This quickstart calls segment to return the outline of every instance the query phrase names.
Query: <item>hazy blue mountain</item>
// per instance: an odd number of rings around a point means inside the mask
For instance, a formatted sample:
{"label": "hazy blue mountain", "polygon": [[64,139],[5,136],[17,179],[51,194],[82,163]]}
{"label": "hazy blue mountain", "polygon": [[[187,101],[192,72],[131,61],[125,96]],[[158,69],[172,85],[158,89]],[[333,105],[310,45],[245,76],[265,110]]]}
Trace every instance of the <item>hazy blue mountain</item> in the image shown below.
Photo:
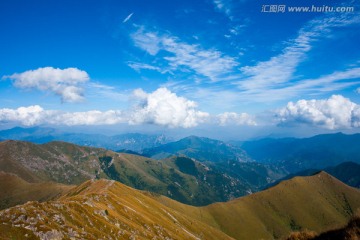
{"label": "hazy blue mountain", "polygon": [[31,128],[26,128],[16,127],[14,128],[0,131],[0,140],[16,140],[29,141],[35,143],[46,143],[52,141],[64,141],[84,146],[99,147],[114,150],[124,149],[138,152],[145,148],[155,147],[170,141],[171,139],[163,135],[150,135],[134,133],[120,134],[121,135],[109,136],[98,134],[70,133],[64,132],[50,128],[35,127]]}
{"label": "hazy blue mountain", "polygon": [[239,147],[234,146],[221,141],[207,138],[204,137],[190,136],[175,142],[171,142],[160,146],[143,150],[143,154],[149,157],[157,159],[161,159],[176,155],[177,156],[181,156],[183,155],[197,160],[203,162],[218,162],[231,161],[246,162],[252,160],[247,156],[246,152]]}
{"label": "hazy blue mountain", "polygon": [[350,161],[360,163],[360,134],[347,135],[340,133],[330,134],[318,135],[310,138],[298,139],[294,138],[274,139],[264,139],[253,141],[248,141],[241,144],[241,148],[245,150],[252,159],[262,163],[275,164],[276,166],[284,168],[288,172],[292,173],[308,169],[323,169],[327,167],[334,166],[344,162]]}

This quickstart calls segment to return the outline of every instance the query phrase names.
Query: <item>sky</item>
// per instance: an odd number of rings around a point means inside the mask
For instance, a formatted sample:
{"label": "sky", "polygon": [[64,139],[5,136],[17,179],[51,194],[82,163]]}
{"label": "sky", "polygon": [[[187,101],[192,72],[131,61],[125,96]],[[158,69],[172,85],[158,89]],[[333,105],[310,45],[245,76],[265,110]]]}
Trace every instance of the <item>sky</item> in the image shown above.
{"label": "sky", "polygon": [[16,126],[28,127],[47,126],[75,131],[112,133],[133,132],[158,133],[181,136],[186,135],[199,135],[224,139],[244,139],[269,136],[309,136],[321,133],[340,132],[353,133],[360,132],[360,7],[359,1],[311,0],[256,0],[187,0],[177,1],[119,0],[115,1],[75,0],[49,1],[3,0],[0,5],[0,130]]}

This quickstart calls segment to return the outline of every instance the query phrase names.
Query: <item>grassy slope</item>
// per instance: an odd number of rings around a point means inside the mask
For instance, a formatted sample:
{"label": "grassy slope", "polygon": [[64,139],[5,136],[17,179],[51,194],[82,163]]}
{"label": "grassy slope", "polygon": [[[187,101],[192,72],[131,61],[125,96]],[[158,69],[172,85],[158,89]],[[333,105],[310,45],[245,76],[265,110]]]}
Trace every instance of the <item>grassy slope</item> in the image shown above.
{"label": "grassy slope", "polygon": [[305,228],[319,232],[337,227],[345,224],[354,211],[360,207],[360,191],[344,184],[322,171],[320,174],[309,177],[298,177],[288,181],[283,182],[274,187],[267,190],[244,197],[225,203],[216,203],[205,207],[197,208],[180,204],[163,197],[159,197],[159,201],[168,206],[220,229],[229,235],[237,239],[268,239],[285,237],[289,232]]}
{"label": "grassy slope", "polygon": [[41,202],[56,198],[72,188],[72,186],[49,182],[37,183],[29,183],[15,175],[2,172],[0,172],[0,209],[4,209],[10,207],[20,204],[23,204],[28,201],[41,201]]}
{"label": "grassy slope", "polygon": [[155,237],[162,239],[168,238],[177,239],[232,239],[220,231],[163,205],[155,200],[151,194],[133,189],[114,181],[104,180],[87,181],[57,200],[44,203],[30,202],[24,205],[5,210],[0,212],[0,237],[9,238],[27,235],[56,237],[67,239],[71,237],[78,239],[126,239],[151,239]]}

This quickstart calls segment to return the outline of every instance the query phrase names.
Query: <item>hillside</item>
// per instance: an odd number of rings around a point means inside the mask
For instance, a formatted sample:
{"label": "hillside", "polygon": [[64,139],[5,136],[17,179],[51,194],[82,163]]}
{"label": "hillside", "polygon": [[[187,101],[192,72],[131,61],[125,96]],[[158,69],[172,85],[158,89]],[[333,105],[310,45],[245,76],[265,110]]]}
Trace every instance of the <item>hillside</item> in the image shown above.
{"label": "hillside", "polygon": [[72,188],[74,186],[70,186],[51,182],[35,183],[31,183],[27,182],[15,175],[2,172],[0,172],[0,210],[30,201],[37,201],[41,202],[50,200],[55,198],[63,194]]}
{"label": "hillside", "polygon": [[87,181],[57,200],[44,203],[30,202],[24,205],[8,209],[0,212],[0,238],[13,239],[20,239],[25,236],[32,239],[60,239],[64,238],[79,239],[174,239],[232,239],[225,234],[199,221],[188,217],[163,205],[155,200],[147,193],[141,192],[114,181],[103,180]]}
{"label": "hillside", "polygon": [[351,161],[356,163],[360,163],[360,152],[358,151],[360,143],[360,134],[347,135],[340,133],[335,134],[328,134],[318,135],[310,138],[298,139],[294,138],[272,139],[263,139],[252,141],[248,141],[241,144],[241,148],[245,150],[251,158],[259,162],[266,163],[271,163],[283,168],[289,172],[292,173],[308,169],[322,169],[340,164],[341,163]]}
{"label": "hillside", "polygon": [[201,208],[197,208],[177,203],[169,199],[163,197],[159,197],[159,201],[168,206],[201,221],[218,228],[230,236],[236,239],[277,239],[285,237],[292,231],[307,229],[320,232],[338,227],[344,225],[353,213],[360,208],[360,191],[346,185],[324,172],[322,172],[316,175],[307,177],[297,177],[283,182],[267,190],[243,197],[224,203],[215,203]]}
{"label": "hillside", "polygon": [[[181,202],[194,205],[204,205],[219,201],[226,201],[249,193],[256,190],[255,186],[242,179],[227,175],[215,168],[206,166],[194,160],[182,157],[176,157],[162,161],[155,160],[136,155],[114,152],[98,148],[83,147],[63,142],[52,142],[40,145],[27,142],[15,141],[0,142],[0,171],[16,175],[23,180],[30,183],[51,182],[66,184],[79,184],[87,180],[97,178],[104,178],[116,180],[134,188],[150,191],[165,195]],[[184,165],[191,164],[196,168],[196,172],[190,172]]]}

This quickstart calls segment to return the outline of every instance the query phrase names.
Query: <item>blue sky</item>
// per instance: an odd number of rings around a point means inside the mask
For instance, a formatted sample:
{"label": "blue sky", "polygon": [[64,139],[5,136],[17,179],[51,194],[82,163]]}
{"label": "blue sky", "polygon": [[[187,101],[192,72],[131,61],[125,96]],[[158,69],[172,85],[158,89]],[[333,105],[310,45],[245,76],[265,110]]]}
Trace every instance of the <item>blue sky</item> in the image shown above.
{"label": "blue sky", "polygon": [[[67,126],[80,129],[109,129],[113,131],[160,131],[167,133],[197,134],[226,138],[227,134],[235,138],[312,134],[335,131],[358,132],[360,125],[360,47],[360,8],[356,1],[303,1],[251,0],[147,1],[126,0],[110,1],[28,1],[6,0],[0,2],[0,129],[18,125],[25,126]],[[289,7],[312,7],[354,7],[352,12],[290,12]],[[262,12],[262,7],[285,5],[285,12]]]}

